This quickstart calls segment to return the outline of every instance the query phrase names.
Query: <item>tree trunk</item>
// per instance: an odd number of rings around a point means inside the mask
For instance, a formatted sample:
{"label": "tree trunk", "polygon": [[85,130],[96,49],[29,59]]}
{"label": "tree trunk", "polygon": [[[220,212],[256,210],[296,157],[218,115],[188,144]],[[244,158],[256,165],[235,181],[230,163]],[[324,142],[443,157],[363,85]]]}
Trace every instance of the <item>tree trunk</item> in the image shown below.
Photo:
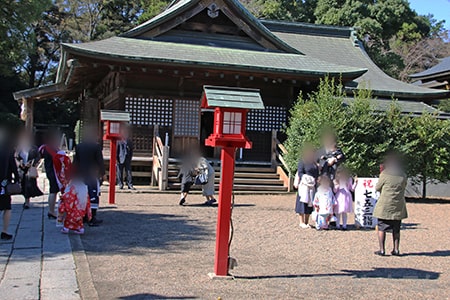
{"label": "tree trunk", "polygon": [[422,199],[424,199],[425,201],[426,197],[426,190],[427,192],[426,188],[427,180],[426,176],[422,176]]}

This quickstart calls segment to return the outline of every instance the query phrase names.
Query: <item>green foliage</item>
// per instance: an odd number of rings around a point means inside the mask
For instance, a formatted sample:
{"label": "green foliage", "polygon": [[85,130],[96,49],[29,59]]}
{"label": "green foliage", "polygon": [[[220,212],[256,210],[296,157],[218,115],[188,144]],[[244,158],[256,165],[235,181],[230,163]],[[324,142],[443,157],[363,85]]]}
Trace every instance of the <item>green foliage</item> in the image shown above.
{"label": "green foliage", "polygon": [[288,0],[250,1],[243,1],[246,6],[259,17],[269,19],[295,21],[329,25],[357,27],[358,38],[364,43],[369,55],[382,70],[392,76],[405,81],[409,80],[408,74],[419,72],[437,63],[439,58],[445,57],[450,54],[448,44],[447,32],[444,27],[444,21],[436,21],[432,15],[420,16],[412,9],[407,0],[310,0],[296,1]]}
{"label": "green foliage", "polygon": [[444,112],[450,113],[450,99],[443,99],[445,100],[441,100],[438,106],[438,110],[439,109]]}
{"label": "green foliage", "polygon": [[312,144],[319,148],[320,136],[324,129],[332,128],[339,138],[339,145],[346,154],[347,158],[346,165],[352,172],[361,176],[377,176],[379,172],[379,166],[386,151],[396,149],[405,155],[408,168],[408,175],[422,182],[433,183],[450,181],[450,174],[447,169],[450,162],[450,122],[437,119],[436,116],[425,113],[419,117],[403,116],[394,100],[387,112],[380,112],[371,103],[372,96],[370,90],[361,90],[356,92],[353,99],[347,98],[342,91],[342,85],[327,78],[320,82],[318,90],[310,94],[306,97],[301,94],[291,111],[289,125],[286,129],[287,139],[285,143],[288,153],[285,158],[293,172],[295,170],[303,147],[307,144]]}
{"label": "green foliage", "polygon": [[[416,182],[421,182],[426,188],[426,183],[431,183],[446,182],[450,180],[450,174],[448,167],[450,164],[450,121],[437,121],[436,116],[426,113],[420,117],[412,119],[409,134],[407,151],[408,162],[410,174],[415,175]],[[423,190],[423,196],[425,199],[426,190]]]}

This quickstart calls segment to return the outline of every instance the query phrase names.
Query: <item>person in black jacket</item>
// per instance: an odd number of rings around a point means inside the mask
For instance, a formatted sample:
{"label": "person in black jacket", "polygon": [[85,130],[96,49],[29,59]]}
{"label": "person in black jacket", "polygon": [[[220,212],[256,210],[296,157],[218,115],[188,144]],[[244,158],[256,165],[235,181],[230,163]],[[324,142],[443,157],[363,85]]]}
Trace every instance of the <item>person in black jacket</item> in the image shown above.
{"label": "person in black jacket", "polygon": [[135,190],[133,186],[132,179],[132,174],[131,165],[133,154],[133,143],[130,137],[130,127],[124,124],[121,128],[121,133],[122,139],[118,141],[117,146],[117,157],[116,155],[117,163],[117,181],[121,190],[124,187],[123,174],[124,169],[126,173],[126,178],[128,189]]}
{"label": "person in black jacket", "polygon": [[22,190],[22,194],[24,197],[25,201],[23,205],[23,209],[28,209],[30,205],[30,198],[38,197],[43,195],[43,193],[39,188],[37,182],[37,177],[32,176],[30,171],[33,167],[35,171],[39,163],[41,158],[37,147],[33,145],[32,141],[33,139],[32,135],[24,131],[20,136],[18,146],[16,150],[15,157],[20,171],[19,173],[21,182]]}
{"label": "person in black jacket", "polygon": [[3,211],[3,226],[2,231],[0,236],[2,240],[8,240],[12,239],[13,235],[8,234],[8,229],[10,221],[11,215],[11,196],[6,193],[6,187],[8,183],[17,182],[19,177],[13,151],[10,143],[6,139],[3,133],[0,131],[0,211]]}
{"label": "person in black jacket", "polygon": [[83,141],[75,147],[75,154],[73,164],[75,171],[82,176],[84,182],[88,187],[88,191],[91,202],[92,219],[89,223],[89,226],[97,226],[103,222],[103,221],[97,218],[97,211],[99,206],[100,188],[100,184],[105,174],[104,162],[101,145],[98,142],[98,137],[96,133],[96,129],[90,126],[86,126],[83,131]]}
{"label": "person in black jacket", "polygon": [[337,138],[335,134],[330,132],[326,132],[322,137],[323,148],[319,149],[317,153],[317,161],[321,169],[321,175],[325,175],[333,181],[335,177],[336,170],[339,165],[344,162],[346,158],[343,152],[337,145]]}

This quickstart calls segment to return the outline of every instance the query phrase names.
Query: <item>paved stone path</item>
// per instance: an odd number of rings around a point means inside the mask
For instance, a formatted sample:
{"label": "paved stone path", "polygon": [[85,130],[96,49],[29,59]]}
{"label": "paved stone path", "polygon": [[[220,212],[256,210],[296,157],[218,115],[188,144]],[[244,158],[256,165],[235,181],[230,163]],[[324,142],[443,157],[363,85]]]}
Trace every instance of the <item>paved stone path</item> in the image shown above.
{"label": "paved stone path", "polygon": [[13,241],[0,241],[0,296],[1,300],[32,299],[61,299],[74,300],[80,298],[76,276],[74,259],[72,253],[69,237],[61,234],[56,226],[56,221],[47,219],[46,195],[32,200],[32,207],[26,211],[22,209],[23,197],[14,195],[13,200],[12,216],[9,230],[14,236]]}

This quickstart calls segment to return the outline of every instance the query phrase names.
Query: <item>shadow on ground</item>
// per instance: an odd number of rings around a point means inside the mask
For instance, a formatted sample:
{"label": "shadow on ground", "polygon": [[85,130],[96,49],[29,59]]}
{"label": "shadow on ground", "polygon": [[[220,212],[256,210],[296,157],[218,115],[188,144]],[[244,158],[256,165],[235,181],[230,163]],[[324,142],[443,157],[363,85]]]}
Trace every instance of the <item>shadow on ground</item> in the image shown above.
{"label": "shadow on ground", "polygon": [[440,274],[441,273],[411,268],[375,268],[371,270],[342,270],[342,273],[311,274],[297,274],[275,275],[249,276],[235,276],[236,279],[253,280],[262,279],[285,278],[294,278],[329,277],[342,277],[365,278],[375,278],[398,279],[414,279],[435,280],[439,278]]}
{"label": "shadow on ground", "polygon": [[[85,250],[88,252],[140,254],[141,250],[148,250],[159,251],[183,249],[189,245],[193,245],[198,241],[203,239],[208,235],[214,232],[214,227],[209,228],[208,224],[204,224],[194,219],[182,215],[151,213],[146,213],[142,211],[128,212],[117,210],[101,210],[99,216],[105,221],[100,227],[88,227],[85,234],[82,238]],[[143,251],[141,254],[147,253]]]}
{"label": "shadow on ground", "polygon": [[420,256],[439,257],[449,257],[450,255],[450,250],[437,250],[435,251],[431,252],[427,252],[409,253],[405,253],[401,255],[405,256]]}
{"label": "shadow on ground", "polygon": [[166,296],[154,294],[134,294],[136,295],[124,296],[119,298],[119,299],[128,300],[144,300],[159,299],[163,300],[178,299],[197,299],[197,297],[189,296]]}

